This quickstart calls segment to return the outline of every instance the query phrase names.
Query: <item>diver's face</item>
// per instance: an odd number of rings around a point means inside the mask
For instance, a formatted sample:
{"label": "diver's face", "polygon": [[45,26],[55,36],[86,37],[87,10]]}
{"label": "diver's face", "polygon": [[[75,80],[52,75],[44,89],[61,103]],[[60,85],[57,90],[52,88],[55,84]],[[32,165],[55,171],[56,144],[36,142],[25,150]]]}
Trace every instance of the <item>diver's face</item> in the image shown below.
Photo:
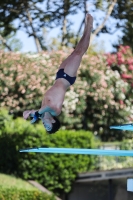
{"label": "diver's face", "polygon": [[44,114],[43,121],[44,127],[45,127],[47,131],[51,131],[52,130],[52,126],[54,126],[51,124],[55,123],[55,121],[51,114],[47,112]]}

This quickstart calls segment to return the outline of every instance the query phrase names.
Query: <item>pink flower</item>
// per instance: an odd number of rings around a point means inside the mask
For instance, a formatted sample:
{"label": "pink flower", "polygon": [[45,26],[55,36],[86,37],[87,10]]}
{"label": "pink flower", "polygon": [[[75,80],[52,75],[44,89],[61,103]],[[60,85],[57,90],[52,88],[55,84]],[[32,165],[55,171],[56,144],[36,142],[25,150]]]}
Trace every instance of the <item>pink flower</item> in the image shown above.
{"label": "pink flower", "polygon": [[125,60],[125,59],[120,51],[119,53],[118,51],[117,55],[118,65],[124,64]]}
{"label": "pink flower", "polygon": [[133,64],[133,58],[131,58],[127,60],[127,63],[128,65]]}
{"label": "pink flower", "polygon": [[112,63],[111,59],[107,59],[107,62],[109,66],[113,64]]}
{"label": "pink flower", "polygon": [[130,46],[125,46],[125,49],[130,49]]}
{"label": "pink flower", "polygon": [[122,53],[120,52],[117,53],[117,58],[121,58],[122,57]]}
{"label": "pink flower", "polygon": [[125,60],[123,57],[121,52],[119,52],[117,53],[117,57],[118,65],[119,65],[123,64]]}
{"label": "pink flower", "polygon": [[128,46],[124,46],[120,45],[119,48],[119,52],[122,52],[122,54],[126,54],[128,49],[130,49],[130,47]]}
{"label": "pink flower", "polygon": [[109,66],[113,64],[114,63],[116,63],[116,55],[112,54],[108,54],[107,57],[107,62]]}
{"label": "pink flower", "polygon": [[128,69],[131,70],[133,70],[133,65],[129,65]]}
{"label": "pink flower", "polygon": [[123,100],[121,100],[119,101],[120,105],[123,105],[124,104]]}
{"label": "pink flower", "polygon": [[123,54],[126,54],[127,50],[128,49],[124,47],[126,46],[122,46],[121,45],[120,50]]}
{"label": "pink flower", "polygon": [[118,65],[124,64],[125,60],[124,58],[118,58]]}
{"label": "pink flower", "polygon": [[131,79],[132,77],[132,75],[124,74],[122,74],[121,77],[125,79]]}

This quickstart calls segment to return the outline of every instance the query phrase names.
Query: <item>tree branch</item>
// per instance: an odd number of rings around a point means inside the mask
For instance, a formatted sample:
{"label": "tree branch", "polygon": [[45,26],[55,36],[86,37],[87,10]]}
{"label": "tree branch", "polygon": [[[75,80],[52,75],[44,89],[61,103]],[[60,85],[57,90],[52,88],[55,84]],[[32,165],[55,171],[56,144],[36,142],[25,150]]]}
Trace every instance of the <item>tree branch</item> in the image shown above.
{"label": "tree branch", "polygon": [[113,34],[112,35],[118,31],[119,29],[117,28],[124,28],[125,30],[126,26],[123,25],[123,26],[118,25],[116,29],[117,30],[115,30],[111,32],[109,32],[109,34]]}
{"label": "tree branch", "polygon": [[10,51],[12,51],[11,47],[7,44],[6,40],[1,36],[3,35],[0,35],[0,40],[1,40],[3,45]]}
{"label": "tree branch", "polygon": [[112,4],[110,5],[105,17],[102,23],[101,22],[101,26],[100,24],[99,26],[94,32],[91,36],[90,43],[91,45],[92,43],[92,42],[96,36],[104,26],[107,20],[111,14],[115,5],[117,1],[118,0],[113,0]]}
{"label": "tree branch", "polygon": [[26,16],[24,16],[20,17],[22,16],[19,17],[20,21],[21,23],[22,21],[24,28],[25,26],[26,32],[28,35],[29,37],[31,35],[30,30],[28,30],[29,27],[27,23],[26,25],[27,19],[26,17],[26,21],[22,18]]}
{"label": "tree branch", "polygon": [[27,16],[30,23],[30,25],[32,29],[33,34],[35,41],[35,43],[37,48],[38,54],[41,50],[40,47],[40,43],[35,31],[32,23],[32,19],[28,10],[27,8],[26,10]]}
{"label": "tree branch", "polygon": [[67,10],[68,12],[66,4],[66,0],[63,0],[63,6],[62,7],[64,11],[63,15],[63,19],[62,30],[62,40],[61,45],[64,46],[65,44],[65,40],[66,38],[65,37],[67,33],[67,17],[66,19],[67,15]]}

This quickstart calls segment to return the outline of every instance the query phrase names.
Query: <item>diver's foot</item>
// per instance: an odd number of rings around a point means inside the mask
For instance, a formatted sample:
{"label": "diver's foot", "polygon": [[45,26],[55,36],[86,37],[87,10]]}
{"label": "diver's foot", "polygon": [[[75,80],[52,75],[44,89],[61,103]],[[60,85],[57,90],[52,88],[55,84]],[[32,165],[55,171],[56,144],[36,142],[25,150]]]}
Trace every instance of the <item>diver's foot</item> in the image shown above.
{"label": "diver's foot", "polygon": [[85,23],[85,25],[90,27],[93,28],[93,18],[90,14],[86,14]]}

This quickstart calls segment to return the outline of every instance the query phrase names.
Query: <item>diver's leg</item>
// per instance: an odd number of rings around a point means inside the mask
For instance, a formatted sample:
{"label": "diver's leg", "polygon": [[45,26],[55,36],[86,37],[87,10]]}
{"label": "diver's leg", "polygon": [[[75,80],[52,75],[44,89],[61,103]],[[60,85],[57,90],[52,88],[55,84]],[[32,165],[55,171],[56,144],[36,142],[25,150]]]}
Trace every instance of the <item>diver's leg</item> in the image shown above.
{"label": "diver's leg", "polygon": [[89,45],[91,32],[93,23],[93,19],[91,15],[89,14],[86,15],[85,23],[85,27],[83,35],[72,54],[67,57],[62,63],[63,64],[61,64],[59,69],[64,68],[65,73],[69,74],[68,75],[73,77],[76,76],[78,68],[79,68],[81,61],[82,57],[87,50]]}

